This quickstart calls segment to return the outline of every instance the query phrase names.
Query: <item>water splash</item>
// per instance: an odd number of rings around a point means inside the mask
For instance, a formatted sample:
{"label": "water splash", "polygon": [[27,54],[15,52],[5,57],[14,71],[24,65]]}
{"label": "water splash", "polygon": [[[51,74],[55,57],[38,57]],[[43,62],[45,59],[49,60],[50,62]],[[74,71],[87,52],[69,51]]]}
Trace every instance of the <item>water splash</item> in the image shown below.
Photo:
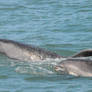
{"label": "water splash", "polygon": [[[28,61],[28,62],[19,61],[8,59],[6,59],[2,57],[0,57],[2,60],[2,62],[0,62],[0,67],[2,67],[9,66],[13,68],[15,72],[26,74],[37,75],[43,75],[44,76],[49,75],[56,74],[56,72],[54,68],[58,63],[62,61],[67,59],[68,58],[54,59],[50,59],[42,61],[40,61],[34,62],[36,61],[32,62]],[[76,59],[83,59],[81,60],[85,59],[89,59],[92,60],[92,57],[81,57]]]}
{"label": "water splash", "polygon": [[34,75],[45,75],[56,74],[55,70],[54,69],[54,68],[57,64],[58,63],[62,61],[62,60],[66,60],[64,59],[49,59],[47,60],[35,62],[23,62],[15,61],[17,62],[11,61],[11,67],[15,67],[15,71],[21,73],[26,73]]}

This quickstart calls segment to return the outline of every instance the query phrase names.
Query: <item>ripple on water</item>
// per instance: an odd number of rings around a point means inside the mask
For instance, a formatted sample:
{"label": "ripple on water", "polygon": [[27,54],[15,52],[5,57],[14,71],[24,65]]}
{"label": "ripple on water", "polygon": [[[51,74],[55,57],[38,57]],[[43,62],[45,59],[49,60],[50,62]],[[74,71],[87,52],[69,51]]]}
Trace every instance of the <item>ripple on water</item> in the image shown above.
{"label": "ripple on water", "polygon": [[[52,51],[56,51],[58,54],[66,56],[70,56],[76,52],[78,52],[83,49],[85,49],[92,48],[92,1],[90,0],[7,0],[0,0],[0,38],[9,39],[20,41],[27,43],[36,45],[40,47],[46,48]],[[92,92],[92,78],[85,78],[81,77],[81,78],[70,76],[57,74],[53,69],[53,65],[54,66],[59,62],[53,63],[48,63],[50,64],[45,63],[37,64],[28,63],[11,61],[11,60],[5,57],[0,55],[0,92]]]}
{"label": "ripple on water", "polygon": [[0,79],[7,79],[10,78],[6,75],[0,75]]}

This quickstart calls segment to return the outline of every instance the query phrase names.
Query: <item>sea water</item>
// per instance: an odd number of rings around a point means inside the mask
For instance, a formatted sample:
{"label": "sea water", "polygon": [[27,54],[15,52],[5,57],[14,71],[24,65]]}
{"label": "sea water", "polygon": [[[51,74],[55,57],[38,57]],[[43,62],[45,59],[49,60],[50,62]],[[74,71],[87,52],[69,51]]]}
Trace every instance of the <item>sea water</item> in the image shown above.
{"label": "sea water", "polygon": [[[81,50],[87,49],[91,49],[92,47],[92,4],[91,0],[82,0],[84,1],[78,0],[0,0],[0,38],[9,39],[21,42],[28,44],[32,44],[39,47],[44,48],[51,51],[61,55],[65,57],[71,56]],[[39,62],[33,63],[31,62],[17,61],[9,59],[3,55],[0,54],[0,92],[92,92],[92,78],[74,77],[75,76],[64,75],[60,75],[56,72],[55,72],[54,67],[58,62],[62,61],[54,60],[49,60],[45,62]]]}

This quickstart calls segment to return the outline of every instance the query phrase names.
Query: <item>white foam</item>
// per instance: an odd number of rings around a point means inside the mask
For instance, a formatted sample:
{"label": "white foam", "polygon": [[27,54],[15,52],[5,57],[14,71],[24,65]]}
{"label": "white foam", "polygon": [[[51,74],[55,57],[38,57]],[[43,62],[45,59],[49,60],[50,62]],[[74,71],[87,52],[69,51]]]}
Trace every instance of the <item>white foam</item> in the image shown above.
{"label": "white foam", "polygon": [[41,75],[54,74],[56,73],[53,68],[54,68],[54,66],[58,64],[60,62],[64,60],[66,60],[66,58],[62,58],[60,59],[50,59],[42,61],[32,62],[12,62],[11,65],[12,66],[14,67],[15,65],[15,71],[21,73],[26,73],[39,75],[40,74]]}

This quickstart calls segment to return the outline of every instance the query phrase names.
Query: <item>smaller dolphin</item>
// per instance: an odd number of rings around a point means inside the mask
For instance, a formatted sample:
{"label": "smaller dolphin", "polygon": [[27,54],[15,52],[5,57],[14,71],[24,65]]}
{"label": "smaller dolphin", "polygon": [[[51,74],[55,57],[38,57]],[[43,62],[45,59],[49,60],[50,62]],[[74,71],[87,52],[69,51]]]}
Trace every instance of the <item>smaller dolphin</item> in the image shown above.
{"label": "smaller dolphin", "polygon": [[59,63],[55,68],[56,71],[60,73],[63,73],[75,76],[79,76],[88,77],[92,77],[92,60],[78,59],[68,59],[66,60],[65,60]]}

